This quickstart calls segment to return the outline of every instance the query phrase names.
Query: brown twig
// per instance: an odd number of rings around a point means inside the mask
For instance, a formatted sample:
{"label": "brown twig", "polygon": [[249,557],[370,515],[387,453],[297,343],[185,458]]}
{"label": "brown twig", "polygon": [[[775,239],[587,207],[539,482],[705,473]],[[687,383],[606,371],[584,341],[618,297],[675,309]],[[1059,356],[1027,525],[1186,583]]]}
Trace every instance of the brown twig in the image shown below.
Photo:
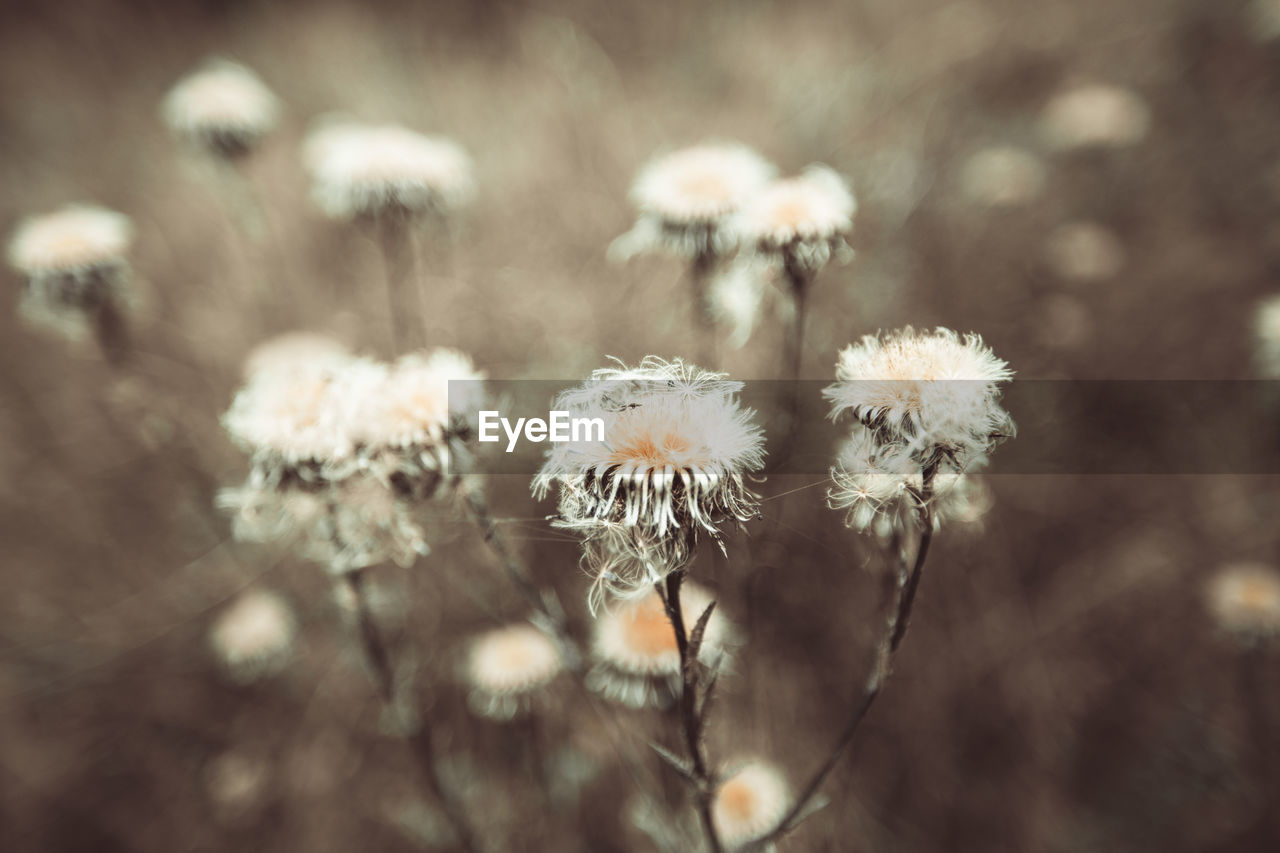
{"label": "brown twig", "polygon": [[720,853],[723,849],[713,822],[710,805],[712,785],[701,737],[702,722],[697,712],[697,697],[699,678],[696,648],[691,654],[691,644],[685,628],[680,592],[684,574],[684,569],[677,569],[667,574],[664,591],[661,581],[656,585],[675,633],[680,663],[681,689],[679,700],[679,711],[685,743],[691,765],[690,770],[695,786],[695,804],[711,853]]}
{"label": "brown twig", "polygon": [[920,523],[923,527],[914,559],[909,569],[897,536],[895,542],[898,564],[895,572],[885,629],[878,643],[871,671],[862,692],[847,721],[824,761],[806,784],[790,809],[773,830],[752,844],[747,850],[758,850],[794,829],[804,817],[811,801],[850,745],[859,727],[881,690],[891,671],[892,659],[905,636],[923,568],[932,538],[933,520],[932,502],[937,463],[924,468],[922,488],[917,498]]}

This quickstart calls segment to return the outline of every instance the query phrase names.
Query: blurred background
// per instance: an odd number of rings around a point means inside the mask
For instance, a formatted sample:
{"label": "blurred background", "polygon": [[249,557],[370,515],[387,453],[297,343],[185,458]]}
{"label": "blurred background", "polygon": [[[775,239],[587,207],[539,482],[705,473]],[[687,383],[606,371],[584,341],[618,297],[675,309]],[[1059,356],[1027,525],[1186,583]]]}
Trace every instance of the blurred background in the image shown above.
{"label": "blurred background", "polygon": [[[825,269],[814,286],[804,376],[831,379],[837,349],[863,334],[910,324],[978,332],[1025,379],[1248,379],[1255,305],[1280,287],[1280,2],[925,0],[688,3],[470,2],[173,3],[138,0],[44,3],[3,0],[0,20],[0,228],[73,201],[98,202],[135,220],[136,357],[123,368],[0,315],[0,849],[64,851],[447,849],[433,805],[418,793],[404,748],[380,726],[378,705],[324,571],[275,548],[235,544],[213,495],[244,478],[248,464],[218,427],[251,348],[274,334],[305,328],[387,356],[381,260],[368,233],[324,219],[310,202],[299,147],[311,120],[334,111],[453,137],[475,157],[478,198],[447,239],[424,241],[423,268],[432,292],[431,343],[464,348],[492,378],[576,379],[606,360],[695,355],[681,262],[656,257],[609,264],[605,249],[634,222],[626,191],[653,152],[712,139],[739,139],[791,173],[820,161],[849,176],[859,201],[852,264]],[[1206,615],[1203,586],[1220,563],[1278,559],[1276,476],[1048,476],[990,475],[995,504],[982,523],[941,532],[894,676],[825,791],[832,801],[780,847],[797,851],[1212,851],[1276,849],[1275,662],[1261,649],[1245,655]],[[471,809],[498,850],[657,850],[631,817],[635,757],[660,782],[664,771],[644,743],[672,723],[660,713],[598,712],[564,684],[534,731],[471,718],[456,673],[469,636],[528,615],[475,532],[443,506],[431,523],[433,553],[410,570],[379,566],[374,597]],[[865,678],[878,621],[880,553],[826,508],[823,477],[791,475],[765,482],[765,520],[693,568],[745,640],[710,723],[709,750],[720,761],[763,756],[799,784],[821,759]],[[212,54],[252,67],[284,102],[284,121],[243,167],[265,217],[267,240],[243,240],[224,186],[164,130],[158,104],[175,81]],[[577,543],[550,530],[523,477],[501,476],[489,484],[496,512],[539,584],[556,590],[579,638],[590,628]],[[299,628],[289,663],[269,678],[229,679],[209,635],[240,594],[269,588],[287,600]],[[744,348],[724,351],[723,366],[739,379],[775,378],[782,324],[767,314]],[[1122,107],[1064,108],[1061,95],[1097,85],[1123,90]],[[23,280],[7,270],[4,291],[14,305]],[[1122,424],[1140,441],[1149,424]]]}

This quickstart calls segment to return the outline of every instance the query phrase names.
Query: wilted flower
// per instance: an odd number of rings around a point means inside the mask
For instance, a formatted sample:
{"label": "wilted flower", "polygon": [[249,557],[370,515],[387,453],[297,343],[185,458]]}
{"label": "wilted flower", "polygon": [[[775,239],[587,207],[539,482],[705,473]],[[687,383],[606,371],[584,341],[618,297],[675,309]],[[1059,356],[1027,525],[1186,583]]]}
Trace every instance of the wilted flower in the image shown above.
{"label": "wilted flower", "polygon": [[472,160],[460,146],[447,138],[426,136],[395,125],[377,126],[345,122],[324,125],[309,134],[304,147],[304,162],[313,179],[313,196],[324,213],[339,220],[385,213],[451,213],[468,203],[474,195]]}
{"label": "wilted flower", "polygon": [[[680,687],[680,661],[675,632],[660,594],[652,589],[642,597],[626,599],[612,604],[595,619],[591,650],[594,663],[587,675],[587,686],[605,697],[634,708],[667,706],[678,695]],[[709,666],[724,654],[731,629],[718,606],[708,621],[699,656]],[[710,594],[698,585],[686,582],[681,585],[681,609],[687,634],[691,635],[701,615],[712,602]]]}
{"label": "wilted flower", "polygon": [[836,369],[837,382],[823,391],[833,406],[833,418],[848,410],[871,431],[877,445],[898,445],[926,463],[939,455],[948,457],[963,471],[968,460],[985,454],[998,440],[1012,433],[1013,426],[1008,414],[999,404],[999,385],[1013,376],[1006,363],[996,357],[977,334],[962,336],[941,327],[931,333],[907,328],[890,334],[867,335],[841,352]]}
{"label": "wilted flower", "polygon": [[246,155],[275,127],[278,111],[278,100],[254,73],[241,65],[224,60],[213,60],[182,79],[165,98],[162,109],[163,117],[172,132],[185,143],[216,156],[231,159]]}
{"label": "wilted flower", "polygon": [[848,525],[886,538],[895,530],[900,530],[907,515],[928,505],[934,526],[947,519],[978,520],[990,502],[986,494],[966,474],[985,464],[987,455],[998,443],[1014,433],[1013,421],[999,403],[999,385],[1013,376],[1006,363],[996,357],[977,335],[960,336],[947,329],[918,333],[909,327],[888,335],[865,336],[860,343],[844,349],[837,364],[837,382],[823,391],[833,406],[833,418],[849,410],[857,421],[832,470],[831,507],[848,510]]}
{"label": "wilted flower", "polygon": [[241,681],[250,681],[278,670],[288,659],[297,631],[296,620],[288,603],[278,594],[265,590],[251,590],[240,595],[234,603],[219,615],[210,632],[210,643],[217,656],[233,677]]}
{"label": "wilted flower", "polygon": [[1113,86],[1097,84],[1078,87],[1055,96],[1046,106],[1042,119],[1044,133],[1051,143],[1062,148],[1101,147],[1121,147],[1136,144],[1144,138],[1150,125],[1150,109],[1139,95],[1129,90]]}
{"label": "wilted flower", "polygon": [[751,410],[743,409],[736,398],[742,386],[722,374],[704,371],[678,359],[668,362],[650,355],[637,367],[598,369],[582,387],[560,394],[554,407],[576,417],[597,418],[602,422],[604,440],[579,440],[553,445],[532,486],[539,499],[555,484],[561,490],[556,525],[583,535],[586,563],[596,574],[596,588],[627,595],[658,581],[688,562],[700,531],[719,541],[721,523],[747,521],[757,514],[756,496],[745,487],[745,475],[763,466],[763,437]]}
{"label": "wilted flower", "polygon": [[733,237],[724,228],[727,218],[773,176],[774,168],[750,148],[736,144],[704,144],[656,157],[641,170],[631,190],[631,199],[640,215],[632,230],[618,239],[611,248],[611,254],[624,259],[641,252],[663,250],[685,257],[726,254],[733,249]]}
{"label": "wilted flower", "polygon": [[750,199],[735,218],[734,230],[742,244],[768,256],[778,257],[788,266],[810,276],[827,264],[833,256],[842,257],[852,254],[844,239],[852,230],[857,204],[847,182],[830,167],[812,164],[798,177],[773,181]]}
{"label": "wilted flower", "polygon": [[961,174],[961,189],[964,195],[972,201],[995,207],[1025,204],[1040,194],[1046,179],[1045,170],[1040,160],[1028,151],[1012,146],[994,146],[977,151],[965,162]]}
{"label": "wilted flower", "polygon": [[517,624],[486,632],[473,641],[468,652],[466,667],[466,681],[471,689],[468,699],[468,706],[479,715],[501,720],[509,719],[527,710],[534,696],[545,687],[562,671],[564,664],[559,646],[547,634],[530,624]]}
{"label": "wilted flower", "polygon": [[1254,321],[1257,347],[1255,359],[1261,373],[1266,377],[1280,379],[1280,296],[1273,296],[1262,302],[1258,307]]}
{"label": "wilted flower", "polygon": [[720,783],[714,792],[711,804],[712,819],[718,836],[727,849],[735,849],[763,837],[777,827],[778,822],[784,818],[791,805],[791,792],[785,778],[777,768],[759,761],[751,761],[743,764]]}
{"label": "wilted flower", "polygon": [[1211,580],[1208,587],[1208,604],[1211,614],[1222,629],[1235,635],[1245,642],[1254,642],[1280,633],[1280,573],[1268,565],[1252,563],[1225,565]]}

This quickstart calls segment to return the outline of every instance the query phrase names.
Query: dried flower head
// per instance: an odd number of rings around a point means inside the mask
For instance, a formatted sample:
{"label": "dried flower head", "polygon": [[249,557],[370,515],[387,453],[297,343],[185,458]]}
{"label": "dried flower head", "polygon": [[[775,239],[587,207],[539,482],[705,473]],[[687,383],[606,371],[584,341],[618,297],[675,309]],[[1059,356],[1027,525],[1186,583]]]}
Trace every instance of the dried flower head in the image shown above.
{"label": "dried flower head", "polygon": [[210,630],[210,643],[218,658],[235,679],[247,682],[279,670],[288,659],[297,631],[296,621],[291,608],[281,596],[268,590],[250,590],[239,596],[234,603],[220,614]]}
{"label": "dried flower head", "polygon": [[1062,148],[1100,147],[1122,147],[1136,144],[1146,136],[1150,123],[1150,109],[1140,95],[1127,89],[1108,85],[1097,84],[1078,87],[1055,96],[1045,108],[1042,119],[1044,132],[1050,143]]}
{"label": "dried flower head", "polygon": [[[861,425],[855,425],[852,435],[844,443],[831,472],[832,485],[828,492],[828,503],[834,509],[847,510],[846,525],[860,532],[871,533],[887,544],[894,531],[904,529],[909,515],[920,508],[925,500],[922,465],[902,445],[877,443],[871,431]],[[981,520],[993,503],[990,491],[979,479],[949,465],[941,465],[932,483],[932,517],[935,529],[947,522],[974,524]],[[985,460],[979,457],[968,460],[966,471],[981,467]]]}
{"label": "dried flower head", "polygon": [[996,357],[977,334],[961,335],[944,328],[922,333],[908,327],[890,334],[869,335],[841,352],[836,368],[837,382],[823,391],[833,406],[832,417],[848,411],[871,432],[876,446],[897,446],[927,464],[942,456],[960,470],[989,451],[1001,439],[1013,433],[1013,423],[999,403],[999,385],[1013,376],[1006,363]]}
{"label": "dried flower head", "polygon": [[734,849],[766,836],[785,817],[791,804],[791,792],[786,779],[776,767],[759,761],[746,762],[721,781],[714,792],[711,804],[712,817],[717,834],[727,849]]}
{"label": "dried flower head", "polygon": [[562,671],[564,664],[560,648],[547,634],[530,624],[516,624],[486,632],[471,642],[466,665],[466,681],[471,689],[468,700],[469,707],[479,715],[496,719],[509,719],[528,709],[534,696],[548,685]]}
{"label": "dried flower head", "polygon": [[993,146],[977,151],[964,164],[960,177],[961,192],[972,201],[994,207],[1009,207],[1027,203],[1039,195],[1046,181],[1046,170],[1038,157],[1023,149],[1011,146]]}
{"label": "dried flower head", "polygon": [[1273,296],[1262,302],[1258,307],[1254,321],[1257,347],[1255,357],[1260,373],[1267,378],[1280,379],[1280,296]]}
{"label": "dried flower head", "polygon": [[733,248],[733,236],[724,229],[726,219],[773,176],[774,168],[757,153],[741,144],[706,144],[680,150],[655,158],[640,171],[629,195],[640,215],[633,230],[619,238],[611,248],[611,255],[625,259],[637,253],[662,250],[684,257],[725,254]]}
{"label": "dried flower head", "polygon": [[1280,573],[1269,565],[1250,563],[1226,565],[1211,579],[1208,588],[1208,604],[1211,614],[1220,627],[1246,642],[1254,642],[1280,633]]}
{"label": "dried flower head", "polygon": [[[587,676],[587,686],[608,698],[634,708],[668,706],[679,692],[679,655],[675,632],[660,594],[652,589],[642,597],[635,597],[612,603],[595,620],[591,649],[593,665]],[[708,621],[698,657],[710,666],[725,654],[732,630],[718,606]],[[686,582],[681,585],[681,608],[687,634],[691,635],[701,615],[712,602],[711,594],[698,585]]]}
{"label": "dried flower head", "polygon": [[554,407],[575,417],[600,418],[605,440],[579,440],[553,445],[532,486],[539,500],[556,484],[561,492],[556,526],[578,532],[584,538],[585,562],[597,577],[592,607],[603,589],[624,595],[643,589],[688,562],[700,531],[719,541],[721,524],[731,521],[741,523],[757,516],[756,496],[747,489],[744,476],[764,465],[763,436],[751,410],[743,409],[736,398],[742,384],[728,380],[725,374],[704,371],[678,359],[668,362],[650,355],[637,367],[597,369],[583,386],[560,394]]}
{"label": "dried flower head", "polygon": [[311,132],[304,145],[304,162],[313,179],[313,196],[320,208],[331,217],[345,219],[388,213],[418,214],[430,212],[449,214],[470,202],[475,192],[471,157],[456,143],[446,138],[426,136],[396,125],[378,126],[344,122],[327,124]]}
{"label": "dried flower head", "polygon": [[241,65],[224,60],[212,60],[179,81],[164,100],[162,110],[164,120],[176,137],[193,147],[219,157],[234,159],[248,154],[275,126],[279,109],[278,100],[253,72]]}
{"label": "dried flower head", "polygon": [[852,230],[857,204],[846,180],[828,166],[811,164],[799,177],[773,181],[750,199],[735,218],[734,229],[741,243],[767,255],[776,255],[810,275],[825,266],[833,256],[846,257],[852,254],[844,240]]}

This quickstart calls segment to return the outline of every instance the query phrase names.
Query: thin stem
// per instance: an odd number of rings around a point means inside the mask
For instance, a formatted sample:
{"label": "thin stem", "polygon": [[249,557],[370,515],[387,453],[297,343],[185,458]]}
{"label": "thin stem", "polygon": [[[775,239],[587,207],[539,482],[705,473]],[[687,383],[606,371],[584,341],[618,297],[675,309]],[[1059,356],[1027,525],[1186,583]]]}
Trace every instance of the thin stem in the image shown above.
{"label": "thin stem", "polygon": [[716,257],[709,248],[698,253],[691,262],[689,273],[693,325],[699,336],[698,347],[698,358],[708,367],[713,368],[718,366],[716,325],[710,309],[708,289],[711,274],[715,265]]}
{"label": "thin stem", "polygon": [[872,668],[862,692],[846,723],[825,759],[775,829],[751,845],[748,850],[757,850],[783,836],[799,823],[811,801],[850,745],[856,732],[881,690],[891,671],[893,657],[905,636],[923,568],[932,538],[933,522],[932,501],[937,464],[932,463],[924,468],[922,488],[919,497],[919,519],[923,527],[914,559],[908,569],[906,554],[895,535],[895,549],[898,561],[890,594],[891,600],[884,632],[878,642]]}
{"label": "thin stem", "polygon": [[659,594],[663,599],[666,612],[674,630],[680,662],[681,692],[679,699],[679,711],[685,741],[697,787],[695,793],[696,807],[711,853],[720,853],[723,849],[715,829],[710,807],[711,783],[700,734],[700,725],[696,709],[698,681],[697,660],[690,655],[689,640],[686,632],[680,593],[685,570],[679,569],[669,573],[666,578],[665,595],[661,582],[657,584]]}
{"label": "thin stem", "polygon": [[421,283],[417,275],[411,223],[406,212],[393,210],[379,215],[377,219],[378,241],[384,265],[389,328],[389,339],[392,351],[398,355],[404,348],[425,346],[424,309]]}
{"label": "thin stem", "polygon": [[787,426],[785,442],[783,446],[783,458],[788,457],[796,441],[800,427],[800,380],[803,366],[806,322],[811,276],[795,258],[789,250],[784,255],[783,267],[792,300],[793,314],[784,339],[784,361],[788,386],[785,402],[787,417]]}
{"label": "thin stem", "polygon": [[131,344],[127,320],[115,298],[109,297],[92,313],[92,321],[94,336],[104,360],[113,367],[119,367],[127,361],[131,351]]}
{"label": "thin stem", "polygon": [[397,701],[394,670],[389,651],[377,627],[365,587],[363,569],[344,573],[341,580],[354,603],[361,650],[368,664],[377,690],[386,710],[396,720],[400,734],[408,744],[423,781],[441,806],[461,848],[469,853],[476,853],[482,849],[460,803],[453,794],[440,769],[440,763],[430,730],[423,720],[411,722],[401,714]]}

